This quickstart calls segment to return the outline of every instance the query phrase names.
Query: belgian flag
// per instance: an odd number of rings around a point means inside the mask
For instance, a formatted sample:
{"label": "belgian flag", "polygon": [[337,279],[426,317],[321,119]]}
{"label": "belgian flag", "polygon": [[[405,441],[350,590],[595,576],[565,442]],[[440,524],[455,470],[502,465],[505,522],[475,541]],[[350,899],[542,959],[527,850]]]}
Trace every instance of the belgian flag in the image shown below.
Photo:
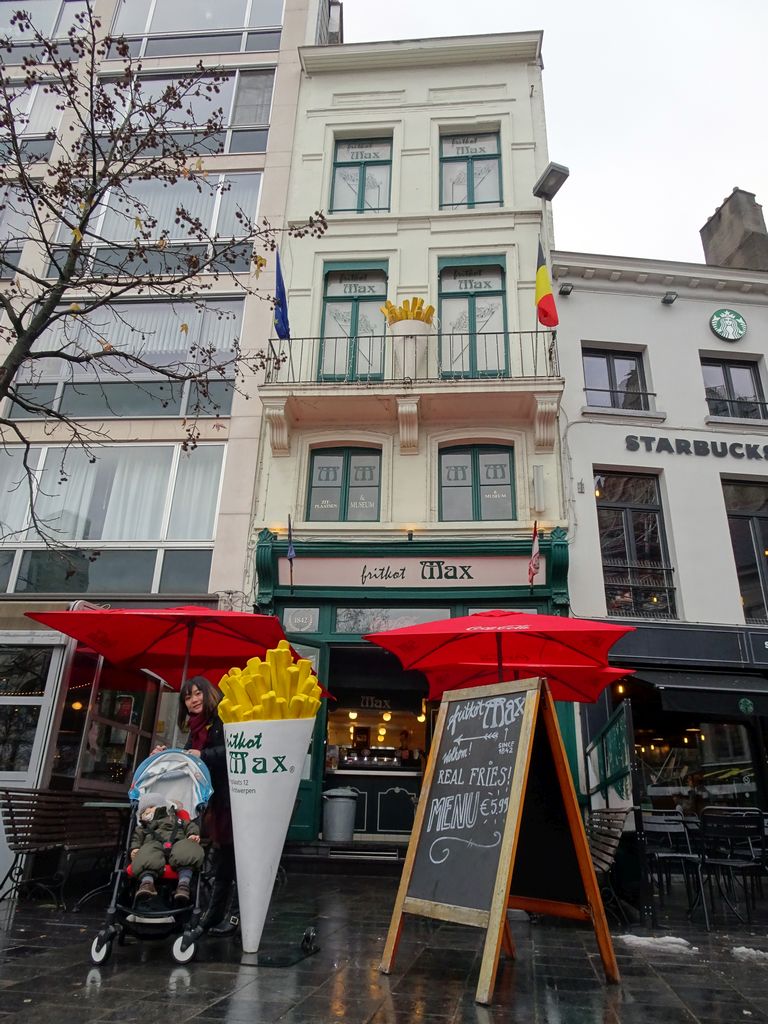
{"label": "belgian flag", "polygon": [[558,326],[559,321],[550,279],[540,239],[538,245],[538,256],[536,276],[536,303],[538,320],[543,326],[553,328]]}

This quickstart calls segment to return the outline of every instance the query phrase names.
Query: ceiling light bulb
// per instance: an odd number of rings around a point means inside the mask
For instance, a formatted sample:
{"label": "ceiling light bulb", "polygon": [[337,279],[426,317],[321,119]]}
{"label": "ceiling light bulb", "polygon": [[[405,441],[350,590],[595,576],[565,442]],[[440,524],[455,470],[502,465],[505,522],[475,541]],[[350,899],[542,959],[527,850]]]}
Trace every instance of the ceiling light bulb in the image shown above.
{"label": "ceiling light bulb", "polygon": [[390,721],[392,717],[391,713],[387,711],[383,713],[382,717],[383,721],[388,722]]}
{"label": "ceiling light bulb", "polygon": [[418,715],[417,717],[417,721],[421,723],[425,722],[426,718],[426,715],[422,713],[422,714]]}
{"label": "ceiling light bulb", "polygon": [[349,711],[348,716],[350,720],[356,720],[358,716],[358,712],[354,711]]}

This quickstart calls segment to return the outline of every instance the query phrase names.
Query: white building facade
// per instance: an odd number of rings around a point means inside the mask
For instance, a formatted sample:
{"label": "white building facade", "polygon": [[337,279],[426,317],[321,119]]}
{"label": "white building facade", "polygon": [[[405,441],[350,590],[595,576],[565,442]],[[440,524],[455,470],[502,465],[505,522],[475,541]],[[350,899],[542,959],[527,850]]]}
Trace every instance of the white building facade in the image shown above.
{"label": "white building facade", "polygon": [[[329,754],[303,783],[293,838],[314,839],[320,828],[321,789],[345,783],[358,790],[357,834],[372,841],[408,838],[419,781],[418,761],[428,742],[423,680],[409,678],[395,661],[361,642],[365,632],[498,606],[567,612],[565,536],[556,420],[562,387],[552,332],[536,329],[534,285],[538,236],[550,234],[532,187],[548,163],[541,81],[541,33],[518,34],[301,48],[302,79],[287,210],[290,220],[308,206],[328,210],[329,229],[315,247],[284,242],[282,254],[292,340],[275,344],[276,357],[261,392],[268,429],[262,434],[254,525],[257,604],[280,615],[289,637],[316,656],[320,676],[338,701],[318,726],[316,744]],[[389,301],[398,308],[416,298],[435,310],[432,324],[408,318],[389,327],[381,308]],[[529,587],[528,563],[534,520],[541,532],[542,570]]]}
{"label": "white building facade", "polygon": [[[765,272],[557,251],[553,254],[554,290],[560,309],[559,351],[566,387],[560,416],[570,547],[569,591],[573,615],[629,622],[636,630],[616,645],[611,662],[636,671],[582,716],[585,741],[605,740],[600,731],[611,713],[618,729],[628,724],[620,703],[627,698],[635,725],[628,727],[627,776],[614,786],[596,787],[593,797],[640,799],[660,808],[676,806],[699,781],[715,803],[765,803],[765,729],[768,712],[768,577],[768,406],[766,400],[768,337],[768,276]],[[633,755],[636,759],[634,798],[628,772]]]}

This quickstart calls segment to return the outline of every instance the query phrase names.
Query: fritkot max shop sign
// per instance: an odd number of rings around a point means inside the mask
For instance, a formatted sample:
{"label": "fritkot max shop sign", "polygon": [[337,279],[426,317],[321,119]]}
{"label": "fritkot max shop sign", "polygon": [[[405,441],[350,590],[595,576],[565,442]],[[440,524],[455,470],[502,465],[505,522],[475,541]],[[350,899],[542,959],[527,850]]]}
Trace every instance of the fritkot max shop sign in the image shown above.
{"label": "fritkot max shop sign", "polygon": [[[492,556],[464,557],[454,554],[444,557],[414,556],[308,558],[301,561],[301,587],[327,587],[331,580],[334,587],[349,587],[369,589],[409,587],[427,589],[458,586],[484,588],[528,586],[528,556]],[[288,585],[290,581],[290,565],[287,558],[283,557],[277,562],[280,585]],[[539,579],[546,579],[546,564],[542,556]]]}

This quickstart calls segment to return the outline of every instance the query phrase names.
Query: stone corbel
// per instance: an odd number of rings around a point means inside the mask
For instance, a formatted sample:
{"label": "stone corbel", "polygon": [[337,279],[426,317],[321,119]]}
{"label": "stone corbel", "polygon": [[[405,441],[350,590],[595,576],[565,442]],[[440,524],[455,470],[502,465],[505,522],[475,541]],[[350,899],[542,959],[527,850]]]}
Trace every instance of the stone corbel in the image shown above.
{"label": "stone corbel", "polygon": [[290,454],[290,439],[288,422],[286,414],[286,399],[263,401],[264,416],[269,427],[269,432],[271,449],[273,456],[286,456]]}
{"label": "stone corbel", "polygon": [[417,454],[419,449],[419,421],[418,412],[420,397],[403,396],[396,398],[399,429],[400,449],[402,455]]}
{"label": "stone corbel", "polygon": [[560,401],[560,395],[551,393],[533,394],[536,405],[534,424],[534,437],[536,450],[542,452],[553,452],[557,433],[557,418]]}

